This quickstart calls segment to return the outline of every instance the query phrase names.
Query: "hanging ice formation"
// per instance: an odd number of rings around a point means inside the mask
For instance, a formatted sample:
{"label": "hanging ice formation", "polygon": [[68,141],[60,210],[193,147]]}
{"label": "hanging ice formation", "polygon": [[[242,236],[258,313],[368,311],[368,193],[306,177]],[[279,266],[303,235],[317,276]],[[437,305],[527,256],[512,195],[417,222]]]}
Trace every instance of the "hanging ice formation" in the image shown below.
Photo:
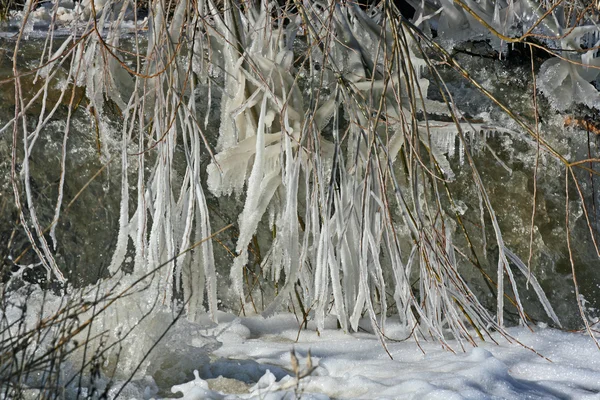
{"label": "hanging ice formation", "polygon": [[[301,283],[302,302],[313,310],[320,328],[331,304],[343,329],[357,329],[360,318],[366,310],[377,333],[382,331],[388,306],[386,296],[375,295],[392,291],[397,311],[409,327],[419,322],[422,328],[444,342],[441,326],[447,324],[458,338],[471,340],[462,318],[466,317],[482,331],[489,324],[502,324],[503,290],[498,293],[498,318],[497,322],[480,304],[458,272],[453,246],[454,224],[438,202],[439,214],[431,215],[426,209],[434,194],[428,191],[432,181],[422,178],[417,154],[419,145],[429,149],[432,179],[453,179],[453,172],[445,155],[453,149],[458,130],[485,131],[485,126],[412,123],[412,116],[422,112],[449,114],[448,106],[426,99],[428,81],[421,74],[429,66],[418,51],[411,35],[400,26],[384,28],[375,21],[384,17],[379,13],[368,17],[358,6],[306,1],[302,18],[308,22],[306,40],[313,46],[306,55],[309,97],[304,100],[296,76],[294,42],[300,22],[292,20],[286,27],[274,28],[268,16],[272,11],[267,3],[243,13],[234,4],[226,5],[223,18],[213,10],[217,35],[224,38],[225,93],[222,99],[219,150],[209,168],[208,187],[216,195],[245,192],[245,205],[238,222],[240,232],[230,276],[236,294],[244,299],[243,269],[248,261],[248,245],[266,211],[272,216],[274,238],[261,269],[266,277],[286,282],[263,315],[271,315],[284,301],[288,301],[296,283]],[[485,207],[490,216],[499,246],[498,282],[501,288],[505,272],[517,296],[517,306],[524,318],[499,227],[481,181],[477,180]],[[410,155],[403,160],[411,163],[405,177],[395,165],[401,151]],[[418,296],[410,282],[413,276],[419,276]],[[398,210],[399,220],[393,215],[391,201]],[[315,65],[329,65],[328,70],[316,69]],[[401,70],[410,61],[409,74]],[[394,63],[392,71],[383,67]],[[380,119],[372,118],[380,109]],[[464,136],[458,141],[463,149]]]}
{"label": "hanging ice formation", "polygon": [[575,103],[581,103],[591,108],[600,109],[600,93],[592,83],[597,79],[600,73],[600,57],[598,51],[600,44],[600,32],[598,26],[594,25],[571,27],[558,25],[556,37],[561,37],[557,41],[562,51],[561,56],[564,58],[552,58],[548,60],[541,66],[537,81],[541,90],[551,101],[555,108],[562,111],[570,107]]}
{"label": "hanging ice formation", "polygon": [[600,43],[599,29],[596,21],[581,18],[576,12],[576,7],[569,8],[571,15],[566,15],[566,5],[528,0],[511,0],[485,1],[463,0],[457,2],[450,0],[408,0],[417,11],[414,24],[428,30],[435,29],[440,37],[447,38],[455,43],[477,39],[489,41],[493,48],[500,53],[505,52],[507,43],[491,32],[490,28],[499,34],[510,37],[518,37],[527,33],[537,40],[544,42],[557,53],[541,66],[537,79],[538,87],[551,102],[554,108],[564,111],[575,103],[581,103],[591,108],[600,109],[600,92],[592,82],[596,81],[600,72],[600,58],[598,50]]}
{"label": "hanging ice formation", "polygon": [[[428,115],[458,115],[456,108],[427,99],[429,60],[421,53],[416,32],[376,7],[370,16],[356,5],[306,0],[293,17],[284,16],[276,2],[262,1],[253,5],[227,0],[220,9],[213,0],[200,0],[192,13],[189,2],[179,1],[171,16],[166,17],[162,2],[154,2],[150,11],[147,56],[135,59],[136,67],[114,54],[120,39],[119,22],[127,10],[127,2],[119,9],[107,1],[95,25],[98,32],[78,42],[73,51],[77,64],[73,81],[86,86],[89,107],[103,131],[103,103],[107,97],[122,110],[123,119],[120,149],[122,183],[119,235],[109,271],[119,275],[129,246],[135,249],[134,273],[141,277],[156,270],[147,282],[167,305],[175,288],[182,291],[189,319],[196,319],[206,306],[214,319],[217,308],[216,275],[208,210],[201,175],[201,152],[206,148],[202,123],[208,115],[201,115],[194,95],[197,82],[210,82],[212,71],[218,71],[223,80],[217,150],[208,169],[207,187],[215,196],[240,195],[245,201],[237,222],[239,230],[230,277],[235,294],[244,301],[243,271],[249,259],[248,246],[266,212],[271,217],[272,243],[261,267],[265,278],[283,284],[263,314],[275,313],[299,284],[298,299],[313,311],[318,326],[323,328],[326,314],[333,312],[344,330],[355,329],[366,312],[376,332],[382,334],[391,298],[396,312],[408,327],[446,343],[445,328],[461,341],[474,343],[469,327],[481,334],[503,327],[504,279],[508,277],[520,317],[525,318],[509,259],[520,267],[517,256],[507,251],[483,182],[473,168],[473,180],[499,248],[497,276],[497,316],[484,308],[459,272],[455,240],[456,223],[442,185],[454,177],[449,158],[458,140],[460,160],[471,160],[467,134],[488,130],[484,125],[452,124],[428,120]],[[471,26],[475,23],[451,2],[443,0],[443,12],[419,13],[422,21],[437,19],[440,28],[460,20]],[[495,23],[510,26],[510,13],[485,7],[481,10]],[[185,172],[179,184],[174,185],[176,146],[185,158]],[[539,286],[533,285],[550,317],[559,323]]]}
{"label": "hanging ice formation", "polygon": [[[88,110],[94,115],[100,135],[108,135],[103,108],[105,99],[109,99],[120,108],[123,117],[120,150],[122,184],[119,229],[116,246],[109,269],[113,275],[121,274],[130,241],[135,250],[134,272],[139,278],[148,275],[148,285],[166,304],[170,303],[174,285],[183,292],[183,299],[190,319],[195,319],[203,311],[206,303],[213,318],[216,310],[216,277],[211,240],[205,240],[212,234],[204,191],[200,178],[201,170],[200,152],[205,148],[204,135],[196,118],[197,107],[194,98],[195,82],[186,72],[191,68],[182,58],[179,48],[183,37],[194,37],[194,26],[188,2],[179,2],[167,24],[162,2],[154,2],[150,18],[146,56],[137,58],[137,66],[132,67],[112,49],[118,49],[121,36],[121,24],[130,7],[129,2],[117,3],[108,2],[96,4],[97,19],[81,20],[73,27],[75,35],[82,26],[95,26],[97,31],[79,42],[74,49],[75,71],[74,81],[86,87],[86,94],[89,100]],[[173,184],[176,173],[173,166],[176,145],[182,150],[187,164],[183,179],[176,190]],[[194,48],[186,48],[188,59],[192,60]],[[151,173],[147,172],[149,158],[152,162]],[[136,193],[137,198],[131,199],[130,192]],[[193,252],[187,251],[195,243]],[[111,142],[107,136],[103,142]]]}

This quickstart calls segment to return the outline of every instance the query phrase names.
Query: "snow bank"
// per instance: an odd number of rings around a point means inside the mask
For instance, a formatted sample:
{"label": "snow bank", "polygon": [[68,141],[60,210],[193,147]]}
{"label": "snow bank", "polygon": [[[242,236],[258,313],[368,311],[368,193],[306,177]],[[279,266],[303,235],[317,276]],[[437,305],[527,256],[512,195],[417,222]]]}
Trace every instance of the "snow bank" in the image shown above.
{"label": "snow bank", "polygon": [[[264,321],[260,317],[240,318],[221,324],[211,332],[221,331],[216,337],[224,344],[213,354],[221,359],[254,360],[259,364],[277,366],[288,370],[289,374],[280,379],[268,370],[246,393],[228,392],[227,387],[221,386],[218,392],[212,388],[211,380],[197,373],[194,381],[172,387],[174,392],[184,393],[184,399],[293,399],[366,398],[425,399],[551,399],[566,398],[591,399],[600,397],[600,360],[593,340],[582,333],[570,333],[538,326],[531,331],[526,328],[512,328],[508,330],[514,339],[511,343],[500,337],[494,337],[498,345],[491,342],[478,343],[478,347],[461,350],[456,342],[448,342],[456,347],[456,353],[441,348],[438,342],[388,341],[387,346],[393,360],[387,354],[376,336],[370,333],[346,334],[332,327],[317,333],[314,328],[300,331],[293,315],[279,315]],[[300,370],[307,364],[309,349],[312,355],[310,360],[316,367],[311,374],[298,380],[295,376],[291,350],[296,354]],[[400,339],[409,335],[391,321],[386,332],[391,338]],[[252,363],[239,366],[255,373]],[[246,332],[240,336],[230,332]],[[523,346],[534,348],[539,354]]]}

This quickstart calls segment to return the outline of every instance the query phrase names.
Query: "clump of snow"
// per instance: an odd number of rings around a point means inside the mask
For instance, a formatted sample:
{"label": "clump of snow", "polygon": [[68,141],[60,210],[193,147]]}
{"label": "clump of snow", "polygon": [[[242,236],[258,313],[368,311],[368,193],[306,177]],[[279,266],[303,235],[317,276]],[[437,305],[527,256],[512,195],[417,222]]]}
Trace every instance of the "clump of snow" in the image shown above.
{"label": "clump of snow", "polygon": [[197,370],[194,371],[195,378],[193,381],[189,382],[179,385],[173,386],[172,391],[174,393],[182,393],[183,395],[182,399],[187,400],[216,399],[215,400],[223,399],[226,396],[220,395],[220,394],[209,389],[208,383],[204,380],[200,378]]}

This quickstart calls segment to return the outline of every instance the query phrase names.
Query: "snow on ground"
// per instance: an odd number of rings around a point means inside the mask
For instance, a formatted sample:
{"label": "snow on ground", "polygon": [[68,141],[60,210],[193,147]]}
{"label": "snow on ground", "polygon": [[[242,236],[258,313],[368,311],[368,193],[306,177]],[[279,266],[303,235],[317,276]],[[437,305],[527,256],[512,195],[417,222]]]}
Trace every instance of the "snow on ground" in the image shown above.
{"label": "snow on ground", "polygon": [[[195,380],[172,387],[172,393],[184,394],[184,399],[295,399],[475,399],[600,399],[600,352],[590,337],[580,333],[570,333],[537,326],[533,332],[523,327],[509,329],[510,334],[524,345],[532,347],[547,359],[520,345],[498,337],[499,346],[491,342],[480,342],[476,348],[468,347],[464,353],[456,342],[449,342],[455,347],[456,353],[443,349],[438,343],[431,341],[420,341],[422,352],[413,340],[386,343],[393,360],[389,357],[376,336],[370,333],[345,333],[335,328],[335,323],[318,335],[314,327],[299,332],[297,319],[292,315],[280,315],[266,320],[260,317],[240,318],[222,313],[218,326],[206,330],[202,333],[215,338],[223,344],[211,354],[209,363],[198,366]],[[392,337],[402,337],[406,333],[390,322],[385,333]],[[298,367],[293,368],[292,351],[297,355]],[[252,377],[261,376],[257,384],[252,384]],[[307,362],[314,365],[312,372],[307,370]],[[311,372],[298,380],[296,374],[302,375]],[[309,349],[312,356],[308,359]]]}

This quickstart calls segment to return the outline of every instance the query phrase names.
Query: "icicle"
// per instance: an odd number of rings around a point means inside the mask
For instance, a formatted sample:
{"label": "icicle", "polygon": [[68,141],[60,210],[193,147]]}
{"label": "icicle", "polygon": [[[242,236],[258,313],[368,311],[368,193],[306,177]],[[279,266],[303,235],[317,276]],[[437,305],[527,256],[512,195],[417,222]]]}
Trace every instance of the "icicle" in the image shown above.
{"label": "icicle", "polygon": [[127,147],[128,143],[127,126],[128,118],[125,117],[123,125],[123,133],[121,153],[121,202],[120,207],[119,230],[117,237],[117,244],[109,267],[109,271],[111,274],[115,274],[121,266],[125,258],[129,236],[128,228],[129,224],[129,192],[128,169],[128,156]]}
{"label": "icicle", "polygon": [[188,167],[181,191],[181,215],[178,215],[177,224],[183,224],[184,228],[180,240],[177,241],[179,254],[175,262],[176,267],[175,272],[175,287],[178,288],[182,287],[181,278],[183,265],[189,261],[190,256],[188,250],[191,244],[191,240],[193,229],[193,224],[195,212],[195,202],[193,196],[193,185],[191,181],[191,169]]}
{"label": "icicle", "polygon": [[554,322],[557,325],[562,328],[561,324],[548,299],[536,278],[532,275],[527,267],[520,258],[505,246],[504,250],[507,256],[519,269],[524,276],[528,277],[528,278],[546,313]]}
{"label": "icicle", "polygon": [[[342,329],[346,332],[348,330],[346,317],[347,313],[339,274],[340,266],[339,261],[335,255],[335,244],[333,243],[331,235],[324,236],[327,246],[325,250],[326,254],[327,262],[331,280],[331,286],[334,304],[338,320]],[[331,222],[327,224],[330,228],[335,225]]]}
{"label": "icicle", "polygon": [[463,141],[463,138],[459,138],[459,147],[458,151],[459,155],[459,163],[461,166],[464,165],[464,151],[465,151],[464,147],[465,145]]}
{"label": "icicle", "polygon": [[[184,227],[178,249],[179,255],[176,260],[176,269],[175,273],[176,287],[178,288],[182,286],[181,279],[184,264],[188,263],[189,255],[188,249],[190,245],[194,218],[195,213],[194,184],[193,180],[195,175],[193,168],[196,155],[196,147],[189,143],[194,141],[193,135],[188,139],[191,130],[186,118],[188,115],[180,109],[180,119],[182,123],[183,132],[182,137],[183,139],[187,165],[186,173],[180,195],[182,217],[178,224],[184,223]],[[189,108],[194,110],[193,97],[190,101]]]}
{"label": "icicle", "polygon": [[[203,255],[201,249],[194,249],[190,262],[186,262],[182,267],[182,276],[183,298],[187,313],[188,320],[193,321],[198,321],[200,314],[204,309],[203,305],[204,297],[204,290],[206,283],[204,271],[201,267]],[[198,222],[195,227],[195,242],[203,240],[202,226]],[[196,219],[200,221],[200,211],[196,210]]]}
{"label": "icicle", "polygon": [[[212,320],[217,322],[217,277],[214,259],[212,241],[208,239],[211,235],[211,227],[209,217],[209,211],[203,189],[199,181],[200,174],[199,169],[201,164],[199,151],[197,151],[195,161],[196,170],[194,175],[196,179],[195,185],[196,197],[198,203],[198,207],[199,218],[197,218],[197,223],[200,235],[203,241],[199,249],[202,254],[202,263],[206,283],[206,287],[209,310]],[[196,146],[198,150],[200,145],[196,138]],[[199,300],[203,301],[203,295]]]}
{"label": "icicle", "polygon": [[318,238],[318,245],[316,255],[316,259],[314,277],[314,288],[316,304],[315,309],[315,321],[317,326],[321,331],[324,327],[325,308],[328,304],[328,268],[327,257],[328,245],[327,237],[329,233],[327,226],[327,224],[324,224]]}
{"label": "icicle", "polygon": [[299,257],[299,247],[297,205],[298,186],[298,182],[300,167],[299,161],[293,159],[292,148],[290,138],[286,135],[284,142],[285,144],[287,179],[285,183],[286,192],[285,209],[282,218],[282,225],[278,231],[278,236],[282,237],[280,245],[285,256],[285,262],[288,266],[288,271],[285,284],[276,297],[266,309],[263,313],[264,317],[272,315],[280,304],[287,299],[298,279],[300,266]]}
{"label": "icicle", "polygon": [[[148,194],[145,184],[145,176],[144,145],[143,132],[139,132],[139,140],[137,161],[137,173],[138,177],[137,184],[137,208],[131,221],[132,226],[137,225],[135,230],[136,236],[131,238],[134,240],[135,246],[134,273],[141,275],[145,272],[144,268],[147,257],[147,218],[146,197]],[[140,110],[140,120],[143,120],[143,114]]]}
{"label": "icicle", "polygon": [[236,247],[236,251],[238,255],[234,261],[234,265],[231,272],[232,285],[236,294],[243,297],[242,267],[247,263],[248,256],[247,253],[247,247],[258,224],[264,210],[260,211],[261,201],[261,196],[265,198],[265,193],[261,193],[261,183],[263,182],[264,166],[264,132],[265,126],[264,122],[267,105],[267,96],[262,99],[260,115],[258,123],[258,130],[256,134],[256,148],[254,161],[251,173],[248,180],[248,189],[246,193],[246,199],[242,213],[239,219],[240,232]]}

